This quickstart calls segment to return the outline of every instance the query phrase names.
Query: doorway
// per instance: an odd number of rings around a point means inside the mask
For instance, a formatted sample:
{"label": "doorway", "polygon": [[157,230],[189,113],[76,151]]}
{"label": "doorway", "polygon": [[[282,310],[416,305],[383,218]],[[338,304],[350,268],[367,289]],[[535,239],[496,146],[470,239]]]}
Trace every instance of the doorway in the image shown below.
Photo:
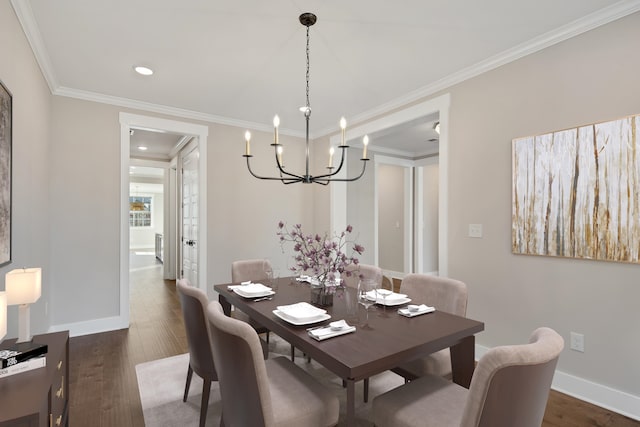
{"label": "doorway", "polygon": [[[437,244],[437,270],[439,275],[446,276],[448,272],[448,243],[447,239],[448,217],[448,130],[450,94],[440,96],[354,128],[347,131],[347,140],[359,139],[366,134],[370,134],[427,116],[435,114],[438,118],[440,126],[439,144],[438,179],[437,199],[438,203]],[[331,230],[341,230],[347,225],[348,187],[346,183],[335,182],[330,188],[331,212]],[[378,250],[375,246],[377,239],[377,217],[374,221],[374,248],[377,254]],[[424,192],[416,191],[416,205],[420,206]],[[340,135],[336,135],[330,139],[331,145],[338,145],[340,141]],[[416,262],[416,271],[421,271],[427,267]],[[417,245],[414,250],[425,251],[424,245]],[[370,170],[364,175],[371,174]],[[375,197],[374,193],[369,197]],[[416,240],[420,241],[419,235]]]}
{"label": "doorway", "polygon": [[[207,230],[207,201],[206,192],[207,166],[207,147],[208,127],[194,124],[127,113],[120,113],[121,138],[120,205],[120,309],[119,322],[124,329],[128,327],[130,318],[129,295],[130,288],[129,275],[129,178],[131,135],[131,129],[150,129],[170,132],[187,136],[198,141],[199,153],[196,160],[198,168],[197,187],[203,190],[199,192],[197,205],[198,213],[198,227],[196,232],[199,242],[199,249],[197,253],[197,264],[198,272],[196,281],[192,284],[206,291],[207,275],[207,244],[206,240]],[[169,168],[169,174],[174,169]]]}

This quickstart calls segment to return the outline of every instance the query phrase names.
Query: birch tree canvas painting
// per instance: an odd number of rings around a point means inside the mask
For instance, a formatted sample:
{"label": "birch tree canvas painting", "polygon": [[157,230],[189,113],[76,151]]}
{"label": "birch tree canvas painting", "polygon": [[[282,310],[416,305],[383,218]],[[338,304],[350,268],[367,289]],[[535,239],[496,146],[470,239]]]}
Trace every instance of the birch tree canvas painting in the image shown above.
{"label": "birch tree canvas painting", "polygon": [[640,244],[640,151],[638,147],[638,130],[640,126],[640,114],[618,120],[584,126],[537,136],[514,139],[512,145],[513,180],[512,185],[512,253],[638,263]]}

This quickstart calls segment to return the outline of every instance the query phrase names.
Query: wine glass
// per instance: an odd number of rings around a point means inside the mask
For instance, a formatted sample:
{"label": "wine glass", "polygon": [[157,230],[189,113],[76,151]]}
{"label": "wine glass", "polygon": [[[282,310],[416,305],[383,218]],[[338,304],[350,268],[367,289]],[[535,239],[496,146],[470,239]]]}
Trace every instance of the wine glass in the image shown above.
{"label": "wine glass", "polygon": [[274,272],[272,267],[270,261],[265,259],[263,262],[263,272],[269,287],[274,288]]}
{"label": "wine glass", "polygon": [[366,317],[365,324],[363,325],[363,329],[367,329],[370,328],[369,323],[369,309],[375,302],[375,298],[373,301],[370,297],[371,294],[376,295],[375,292],[377,286],[377,282],[370,279],[363,278],[359,280],[358,286],[357,290],[358,302],[365,307]]}
{"label": "wine glass", "polygon": [[378,287],[376,289],[376,293],[377,297],[381,297],[383,301],[382,303],[383,307],[383,312],[379,314],[382,317],[388,317],[388,314],[386,308],[387,307],[386,300],[387,296],[392,295],[392,291],[385,288],[384,287],[383,283],[380,283]]}

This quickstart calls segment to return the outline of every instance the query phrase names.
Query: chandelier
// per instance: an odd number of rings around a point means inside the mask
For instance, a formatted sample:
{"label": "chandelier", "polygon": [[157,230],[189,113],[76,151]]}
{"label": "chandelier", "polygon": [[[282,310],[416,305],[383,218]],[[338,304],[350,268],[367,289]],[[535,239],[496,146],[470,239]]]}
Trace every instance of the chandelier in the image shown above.
{"label": "chandelier", "polygon": [[362,177],[366,169],[367,155],[368,136],[364,135],[363,142],[362,169],[359,175],[351,178],[341,178],[335,177],[341,170],[344,164],[345,156],[345,150],[350,147],[345,142],[346,122],[344,117],[340,118],[341,138],[341,144],[337,147],[342,150],[340,162],[337,168],[333,167],[334,146],[329,149],[328,173],[314,176],[309,173],[310,154],[309,145],[309,123],[311,112],[309,97],[309,51],[309,29],[317,20],[316,15],[309,13],[303,13],[299,18],[300,23],[306,27],[306,105],[299,109],[304,113],[306,124],[305,140],[306,144],[305,156],[306,166],[304,174],[296,174],[286,170],[283,161],[283,145],[279,143],[278,130],[280,123],[279,116],[275,116],[273,121],[274,129],[274,142],[270,145],[274,147],[274,154],[279,176],[272,177],[256,175],[251,168],[250,161],[251,157],[250,144],[251,134],[247,130],[245,134],[246,149],[244,154],[249,172],[256,178],[266,180],[278,180],[285,184],[302,183],[314,183],[326,185],[333,181],[354,181]]}

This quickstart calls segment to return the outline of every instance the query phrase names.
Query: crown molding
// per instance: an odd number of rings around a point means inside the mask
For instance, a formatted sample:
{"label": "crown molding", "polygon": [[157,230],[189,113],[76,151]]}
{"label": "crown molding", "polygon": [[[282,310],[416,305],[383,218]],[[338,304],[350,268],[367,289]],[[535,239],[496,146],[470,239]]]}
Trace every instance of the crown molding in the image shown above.
{"label": "crown molding", "polygon": [[[437,81],[357,115],[351,119],[352,123],[360,123],[432,95],[464,81],[501,66],[636,12],[640,11],[640,0],[623,0],[519,45],[459,71]],[[272,127],[268,125],[167,106],[59,86],[28,0],[11,0],[12,5],[52,93],[58,95],[168,115],[266,132],[272,132]],[[334,125],[310,134],[311,139],[327,136],[339,131]],[[289,129],[280,129],[280,134],[304,138],[304,133]]]}
{"label": "crown molding", "polygon": [[[528,41],[447,76],[431,84],[422,87],[374,108],[359,114],[351,118],[351,122],[355,124],[366,121],[417,101],[484,73],[561,42],[636,12],[640,11],[640,0],[622,0],[612,5]],[[317,132],[319,138],[338,132],[338,128],[333,127],[323,129]]]}
{"label": "crown molding", "polygon": [[39,66],[51,92],[54,93],[58,85],[57,81],[50,58],[43,43],[42,38],[34,17],[30,4],[27,0],[11,0],[11,4],[22,27],[25,35],[29,43]]}

